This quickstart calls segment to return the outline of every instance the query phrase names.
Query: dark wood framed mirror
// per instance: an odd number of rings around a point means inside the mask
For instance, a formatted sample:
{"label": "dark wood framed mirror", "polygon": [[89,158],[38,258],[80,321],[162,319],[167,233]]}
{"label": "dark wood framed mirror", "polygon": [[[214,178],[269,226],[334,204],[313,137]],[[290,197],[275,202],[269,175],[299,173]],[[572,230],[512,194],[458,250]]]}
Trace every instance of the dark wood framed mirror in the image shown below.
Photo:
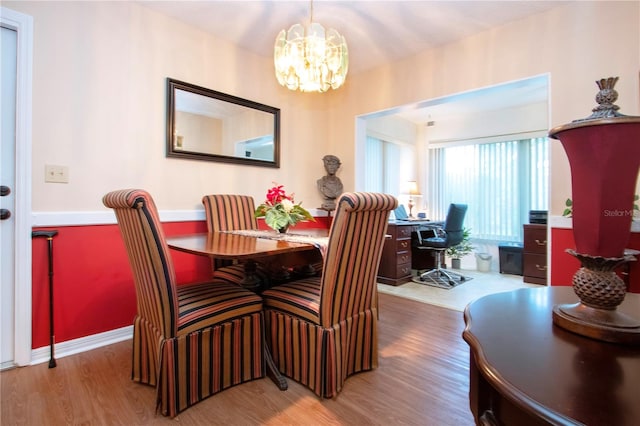
{"label": "dark wood framed mirror", "polygon": [[280,109],[195,85],[167,78],[167,157],[180,158],[279,168],[280,146]]}

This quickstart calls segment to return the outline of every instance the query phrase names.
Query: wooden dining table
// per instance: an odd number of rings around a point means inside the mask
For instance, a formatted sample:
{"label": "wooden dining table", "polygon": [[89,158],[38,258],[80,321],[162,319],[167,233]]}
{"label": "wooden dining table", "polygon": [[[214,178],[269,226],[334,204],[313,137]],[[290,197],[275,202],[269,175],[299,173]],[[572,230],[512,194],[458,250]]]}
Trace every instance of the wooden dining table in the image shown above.
{"label": "wooden dining table", "polygon": [[[212,259],[222,259],[243,261],[245,269],[245,276],[242,285],[248,288],[258,289],[259,285],[259,278],[255,275],[256,259],[291,253],[323,249],[322,245],[327,239],[328,230],[308,230],[298,233],[292,233],[288,236],[279,236],[270,231],[247,231],[249,235],[230,232],[213,232],[170,237],[167,238],[168,246],[172,249],[200,256],[206,256]],[[265,358],[267,365],[267,374],[281,390],[286,390],[288,386],[286,379],[279,371],[274,363],[269,350],[265,343]]]}
{"label": "wooden dining table", "polygon": [[296,233],[292,232],[284,235],[269,231],[250,230],[215,232],[168,237],[167,241],[170,248],[195,255],[206,256],[212,259],[221,259],[241,261],[245,267],[245,275],[242,285],[250,289],[257,289],[260,283],[255,273],[256,269],[256,259],[296,252],[318,250],[323,251],[328,239],[328,229],[307,229]]}
{"label": "wooden dining table", "polygon": [[272,239],[238,234],[227,232],[210,232],[212,233],[192,234],[183,236],[167,237],[169,248],[197,255],[207,256],[213,258],[235,260],[245,260],[297,251],[312,250],[316,248],[313,244],[309,243],[292,242],[281,239]]}

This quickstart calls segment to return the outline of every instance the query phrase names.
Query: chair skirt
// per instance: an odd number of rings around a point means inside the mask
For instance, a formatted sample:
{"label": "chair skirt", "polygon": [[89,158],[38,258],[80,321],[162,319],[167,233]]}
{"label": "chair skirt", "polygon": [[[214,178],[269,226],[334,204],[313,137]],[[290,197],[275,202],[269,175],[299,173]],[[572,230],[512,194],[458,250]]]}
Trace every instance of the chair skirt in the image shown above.
{"label": "chair skirt", "polygon": [[165,416],[173,417],[187,408],[208,397],[237,384],[265,377],[264,344],[262,339],[263,321],[263,314],[259,312],[173,338],[157,340],[157,333],[150,329],[147,323],[137,318],[134,324],[134,355],[132,377],[134,381],[156,386],[156,394],[158,409]]}
{"label": "chair skirt", "polygon": [[285,312],[267,309],[265,315],[267,339],[275,365],[282,374],[310,388],[316,395],[326,398],[333,398],[342,390],[345,380],[351,375],[359,372],[371,370],[377,367],[378,360],[377,349],[377,309],[373,308],[360,313],[330,327],[324,327]]}

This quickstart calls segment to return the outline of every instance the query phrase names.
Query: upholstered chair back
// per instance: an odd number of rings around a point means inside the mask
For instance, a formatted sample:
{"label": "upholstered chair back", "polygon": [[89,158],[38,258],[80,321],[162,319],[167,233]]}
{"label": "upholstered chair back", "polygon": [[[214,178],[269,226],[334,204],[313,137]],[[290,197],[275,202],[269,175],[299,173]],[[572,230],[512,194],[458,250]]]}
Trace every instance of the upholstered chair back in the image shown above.
{"label": "upholstered chair back", "polygon": [[[209,232],[245,230],[254,230],[258,229],[258,225],[257,220],[254,215],[255,211],[254,201],[251,196],[231,194],[213,194],[203,196],[202,200],[205,210],[205,214],[207,226]],[[213,277],[220,278],[241,285],[245,277],[244,265],[224,259],[212,259],[212,263]],[[267,274],[259,267],[255,274],[261,279],[262,287],[268,281]]]}
{"label": "upholstered chair back", "polygon": [[252,196],[228,194],[215,194],[211,195],[206,195],[202,198],[202,202],[205,208],[205,215],[209,232],[220,231],[245,230],[258,229],[257,220],[254,215],[255,210],[254,201]]}
{"label": "upholstered chair back", "polygon": [[443,228],[446,234],[445,243],[448,247],[457,245],[463,240],[464,232],[463,225],[468,206],[465,204],[461,204],[451,203],[449,208]]}
{"label": "upholstered chair back", "polygon": [[325,257],[321,284],[320,315],[320,324],[326,328],[372,308],[376,301],[377,272],[386,233],[390,211],[397,207],[397,199],[391,195],[376,193],[354,192],[356,193],[344,193],[339,199],[329,236],[329,241]]}
{"label": "upholstered chair back", "polygon": [[103,199],[104,205],[113,209],[120,227],[134,277],[137,299],[137,308],[139,315],[147,319],[163,337],[171,337],[176,335],[178,316],[174,266],[153,199],[145,190],[118,190],[106,194]]}

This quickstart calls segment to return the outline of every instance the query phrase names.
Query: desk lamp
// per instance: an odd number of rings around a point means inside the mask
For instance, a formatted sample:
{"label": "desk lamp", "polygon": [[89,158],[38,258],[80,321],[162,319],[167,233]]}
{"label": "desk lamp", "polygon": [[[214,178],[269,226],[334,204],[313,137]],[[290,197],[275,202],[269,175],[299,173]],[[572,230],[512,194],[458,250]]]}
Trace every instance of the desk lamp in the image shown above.
{"label": "desk lamp", "polygon": [[413,197],[415,196],[419,196],[421,195],[419,191],[418,190],[417,182],[415,181],[409,181],[408,184],[408,191],[409,197],[408,201],[409,213],[409,217],[411,218],[415,217],[412,214],[412,209],[414,206]]}

